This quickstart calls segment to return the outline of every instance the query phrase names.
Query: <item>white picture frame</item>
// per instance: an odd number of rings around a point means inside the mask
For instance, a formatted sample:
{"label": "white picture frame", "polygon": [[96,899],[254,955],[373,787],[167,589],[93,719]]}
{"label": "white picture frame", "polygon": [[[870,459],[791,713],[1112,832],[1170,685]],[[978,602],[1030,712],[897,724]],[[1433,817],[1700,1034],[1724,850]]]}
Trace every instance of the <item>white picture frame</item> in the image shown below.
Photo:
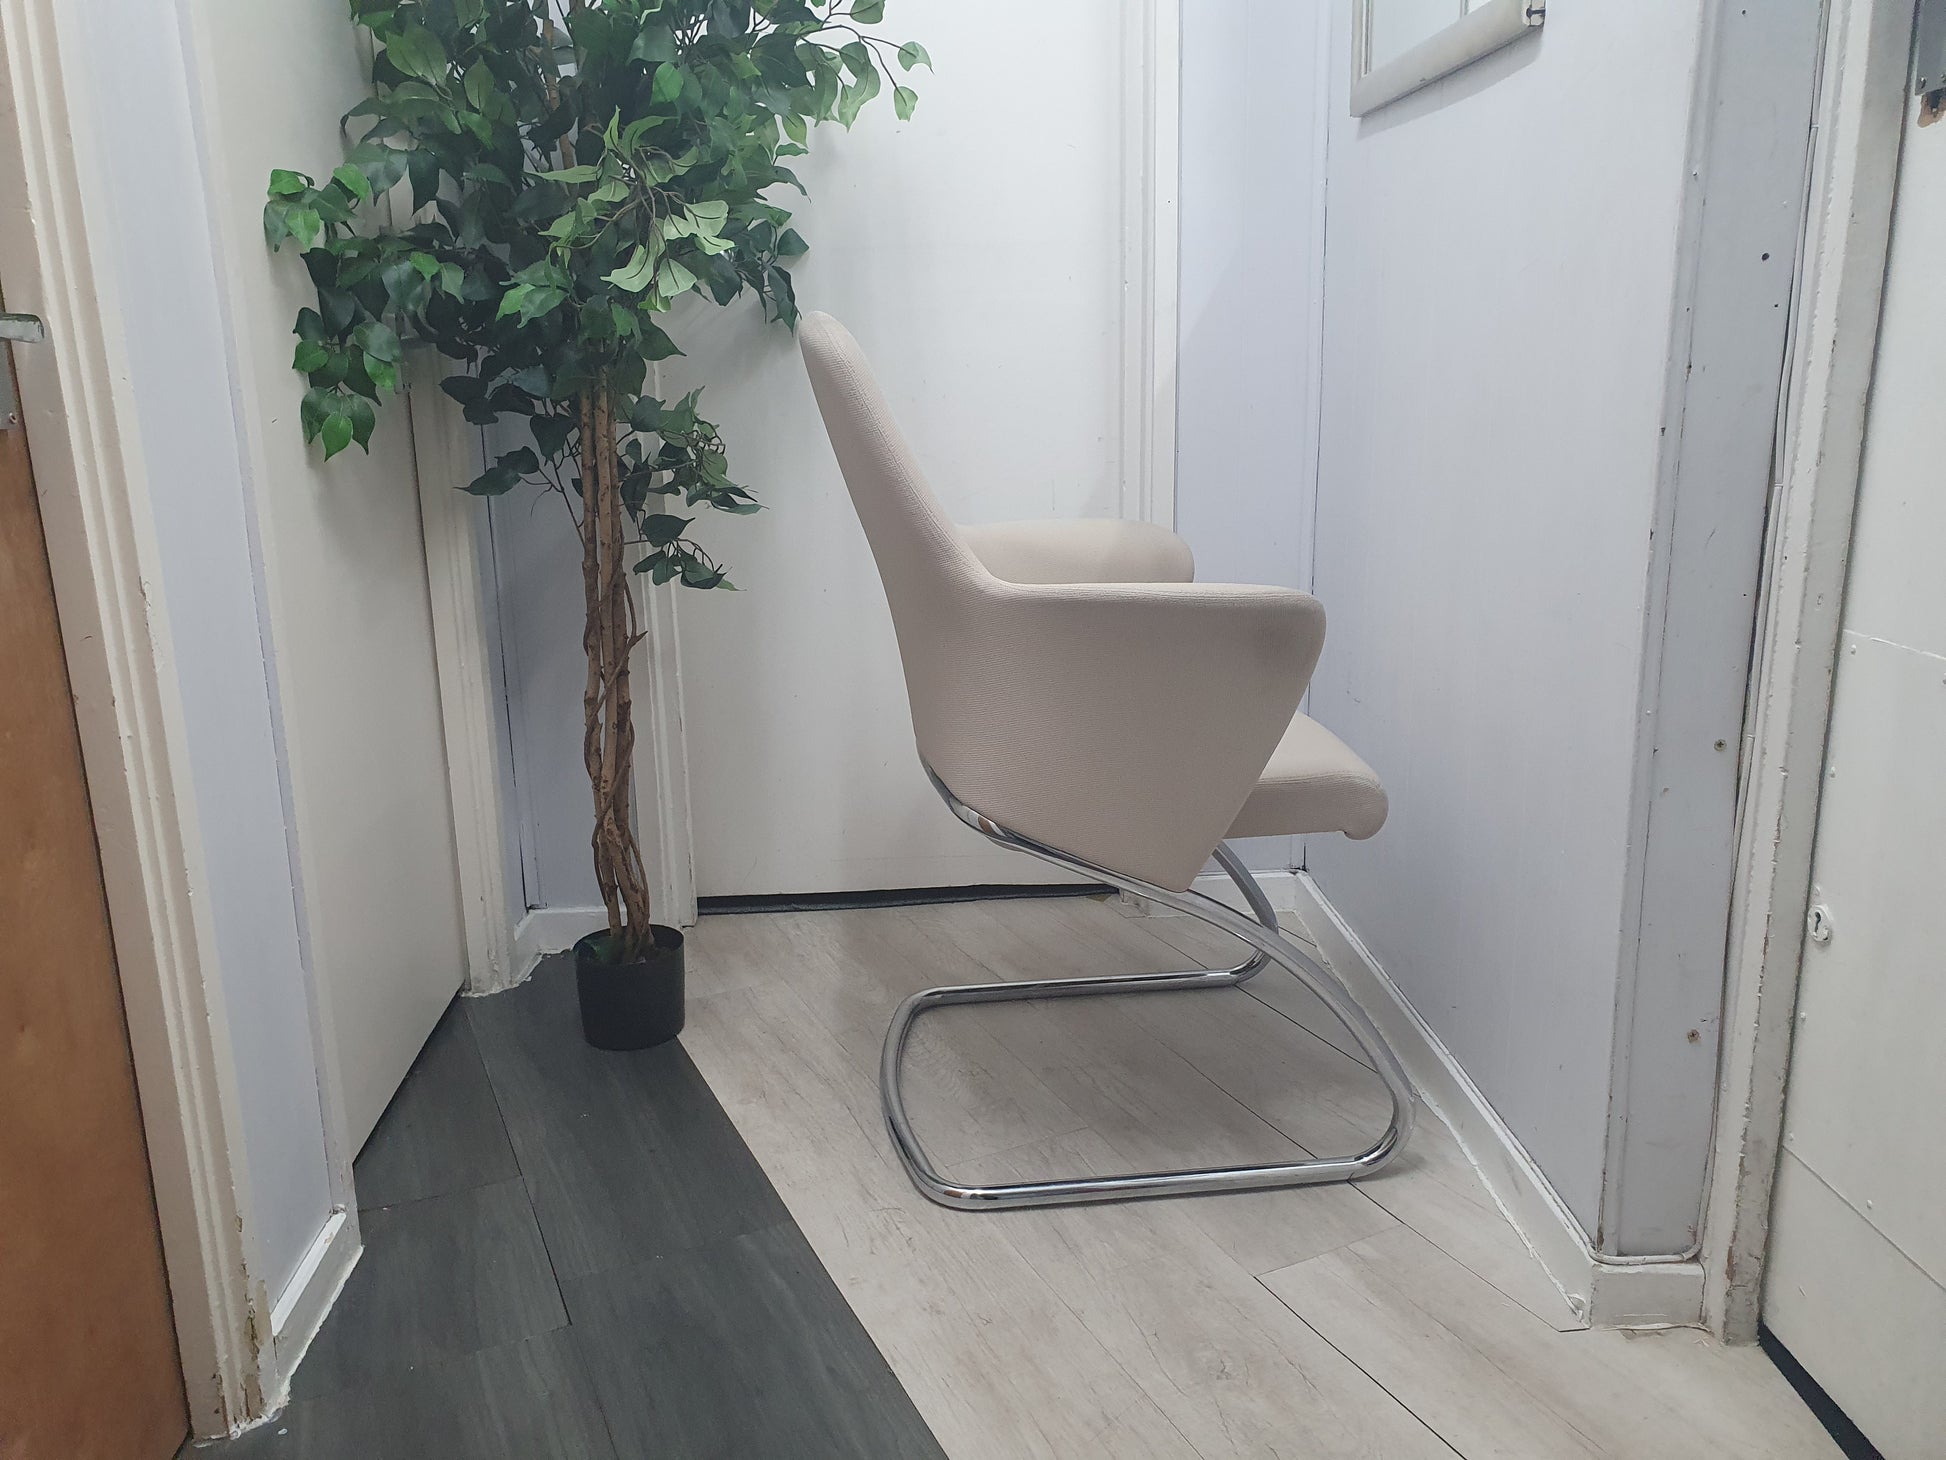
{"label": "white picture frame", "polygon": [[1540,26],[1545,20],[1546,0],[1487,0],[1472,7],[1465,15],[1397,55],[1374,66],[1372,42],[1374,13],[1389,0],[1354,0],[1350,112],[1360,118],[1498,50]]}

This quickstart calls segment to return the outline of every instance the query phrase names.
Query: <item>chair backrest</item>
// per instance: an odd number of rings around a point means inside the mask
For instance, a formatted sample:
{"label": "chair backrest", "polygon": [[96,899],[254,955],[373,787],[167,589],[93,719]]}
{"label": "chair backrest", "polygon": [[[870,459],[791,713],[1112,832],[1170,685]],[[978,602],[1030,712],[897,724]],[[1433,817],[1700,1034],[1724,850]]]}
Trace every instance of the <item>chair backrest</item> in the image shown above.
{"label": "chair backrest", "polygon": [[934,494],[890,412],[862,350],[851,334],[829,314],[809,313],[799,323],[800,347],[827,432],[883,581],[903,648],[918,649],[908,636],[926,640],[961,592],[972,592],[987,575]]}

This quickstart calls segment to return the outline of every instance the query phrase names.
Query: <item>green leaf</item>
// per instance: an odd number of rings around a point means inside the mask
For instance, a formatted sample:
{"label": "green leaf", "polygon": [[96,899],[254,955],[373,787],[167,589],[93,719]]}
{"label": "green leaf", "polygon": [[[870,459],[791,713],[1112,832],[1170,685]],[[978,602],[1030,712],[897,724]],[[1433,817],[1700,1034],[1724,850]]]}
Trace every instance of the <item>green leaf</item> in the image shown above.
{"label": "green leaf", "polygon": [[280,248],[283,241],[291,235],[288,220],[289,204],[273,201],[266,204],[263,215],[263,224],[267,246],[274,251]]}
{"label": "green leaf", "polygon": [[542,286],[530,289],[519,305],[520,322],[524,325],[544,316],[560,306],[568,296],[567,290],[551,286]]}
{"label": "green leaf", "polygon": [[314,247],[322,233],[323,224],[318,212],[314,208],[300,207],[288,210],[286,220],[290,235],[295,238],[302,249],[308,250]]}
{"label": "green leaf", "polygon": [[296,349],[293,361],[293,369],[308,376],[324,367],[329,357],[325,348],[320,342],[302,339]]}
{"label": "green leaf", "polygon": [[376,422],[376,413],[371,403],[361,397],[353,397],[347,407],[352,429],[353,440],[369,453],[369,444]]}
{"label": "green leaf", "polygon": [[644,18],[643,27],[630,48],[629,60],[651,64],[672,63],[678,58],[675,37],[669,28],[670,22],[664,17],[652,14]]}
{"label": "green leaf", "polygon": [[403,347],[396,333],[380,321],[371,320],[359,326],[354,332],[354,339],[364,353],[384,362],[395,363],[403,359]]}
{"label": "green leaf", "polygon": [[521,311],[527,297],[533,290],[533,285],[519,284],[508,290],[503,297],[496,313],[496,320]]}
{"label": "green leaf", "polygon": [[439,274],[441,265],[438,260],[431,255],[423,252],[415,252],[410,255],[409,261],[418,274],[429,281]]}
{"label": "green leaf", "polygon": [[807,127],[803,116],[793,112],[784,115],[781,120],[784,133],[796,144],[801,147],[807,142]]}
{"label": "green leaf", "polygon": [[859,24],[870,25],[881,23],[884,17],[885,0],[855,0],[850,13],[850,18]]}
{"label": "green leaf", "polygon": [[895,112],[899,120],[909,120],[913,113],[918,100],[916,92],[905,86],[901,85],[894,88],[893,99]]}
{"label": "green leaf", "polygon": [[348,414],[334,412],[323,421],[319,434],[324,448],[324,456],[327,461],[351,444],[354,434],[354,423]]}
{"label": "green leaf", "polygon": [[641,520],[641,531],[644,538],[651,546],[664,547],[679,540],[693,520],[669,514],[648,514]]}
{"label": "green leaf", "polygon": [[305,440],[307,444],[317,438],[325,421],[335,409],[338,398],[333,392],[316,387],[306,392],[301,402],[300,415]]}
{"label": "green leaf", "polygon": [[548,459],[558,457],[565,449],[574,426],[568,417],[536,415],[530,422],[530,430],[542,456]]}
{"label": "green leaf", "polygon": [[373,190],[371,182],[360,168],[348,163],[338,167],[332,174],[333,180],[339,184],[362,203],[369,203],[373,197]]}
{"label": "green leaf", "polygon": [[663,104],[676,100],[682,92],[686,73],[678,63],[667,62],[658,67],[652,84],[651,97],[653,102]]}
{"label": "green leaf", "polygon": [[910,71],[914,66],[923,64],[929,69],[933,69],[933,63],[925,47],[916,41],[910,41],[901,46],[897,54],[900,65],[905,70]]}
{"label": "green leaf", "polygon": [[602,281],[631,294],[639,294],[645,291],[654,280],[656,271],[656,260],[643,245],[637,245],[627,264],[605,276]]}
{"label": "green leaf", "polygon": [[643,327],[644,357],[652,362],[681,355],[683,353],[663,330],[652,322],[645,322]]}
{"label": "green leaf", "polygon": [[727,200],[716,199],[693,202],[688,205],[688,215],[697,222],[705,225],[711,233],[719,231],[727,220],[729,209]]}
{"label": "green leaf", "polygon": [[485,65],[476,64],[468,70],[464,79],[463,94],[476,111],[485,112],[494,93],[494,77]]}
{"label": "green leaf", "polygon": [[674,258],[664,258],[656,275],[656,284],[661,293],[671,299],[695,287],[697,280],[695,274]]}
{"label": "green leaf", "polygon": [[855,83],[844,88],[838,104],[837,117],[841,124],[847,128],[851,127],[865,104],[877,95],[881,85],[878,73],[874,70],[868,72]]}
{"label": "green leaf", "polygon": [[491,497],[502,495],[521,484],[521,474],[497,465],[483,473],[463,489],[472,495]]}
{"label": "green leaf", "polygon": [[541,179],[571,185],[592,182],[600,177],[600,170],[592,165],[582,164],[567,168],[535,174]]}
{"label": "green leaf", "polygon": [[292,171],[274,168],[270,175],[268,194],[273,197],[288,197],[301,195],[310,189],[311,181],[307,176]]}
{"label": "green leaf", "polygon": [[447,64],[446,54],[438,39],[430,30],[415,26],[395,33],[387,41],[384,54],[400,72],[431,83],[445,79]]}

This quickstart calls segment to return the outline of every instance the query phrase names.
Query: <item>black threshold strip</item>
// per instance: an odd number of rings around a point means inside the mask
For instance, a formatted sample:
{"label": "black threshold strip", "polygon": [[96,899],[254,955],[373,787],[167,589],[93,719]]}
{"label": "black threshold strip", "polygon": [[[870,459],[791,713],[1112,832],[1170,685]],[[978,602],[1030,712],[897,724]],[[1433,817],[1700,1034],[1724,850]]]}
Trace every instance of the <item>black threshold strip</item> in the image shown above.
{"label": "black threshold strip", "polygon": [[453,1002],[354,1164],[365,1252],[291,1383],[291,1403],[276,1419],[237,1439],[186,1448],[184,1460],[636,1460],[712,1456],[817,1460],[946,1460],[935,1438],[679,1041],[631,1054],[595,1051],[581,1037],[572,958],[554,955],[513,991]]}
{"label": "black threshold strip", "polygon": [[1760,1325],[1758,1335],[1760,1346],[1849,1460],[1883,1460],[1881,1453],[1815,1379],[1765,1325]]}
{"label": "black threshold strip", "polygon": [[1115,889],[1100,883],[1074,884],[981,884],[953,887],[931,887],[828,893],[735,895],[698,898],[698,909],[701,914],[733,915],[738,914],[885,908],[1037,898],[1090,897],[1113,894]]}

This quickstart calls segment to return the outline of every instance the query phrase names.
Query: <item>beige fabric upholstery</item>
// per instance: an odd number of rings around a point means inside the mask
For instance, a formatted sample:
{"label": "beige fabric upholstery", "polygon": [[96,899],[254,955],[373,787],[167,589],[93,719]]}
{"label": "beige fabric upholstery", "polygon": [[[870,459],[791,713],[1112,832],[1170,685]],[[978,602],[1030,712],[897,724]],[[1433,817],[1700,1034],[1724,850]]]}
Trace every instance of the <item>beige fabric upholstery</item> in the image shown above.
{"label": "beige fabric upholstery", "polygon": [[1372,836],[1385,824],[1388,808],[1387,796],[1375,773],[1333,733],[1301,713],[1294,718],[1272,755],[1258,783],[1226,834],[1226,838],[1339,832],[1358,840]]}
{"label": "beige fabric upholstery", "polygon": [[985,568],[996,577],[1014,583],[1188,582],[1194,578],[1194,560],[1188,545],[1174,533],[1154,524],[1115,519],[1069,519],[1019,522],[961,527],[963,539]]}
{"label": "beige fabric upholstery", "polygon": [[[1259,787],[1260,776],[1287,735],[1323,641],[1325,614],[1315,598],[1288,589],[1182,582],[1012,582],[995,575],[945,514],[889,413],[856,341],[831,317],[813,313],[800,323],[800,344],[824,422],[885,586],[901,651],[919,756],[963,803],[1004,827],[1111,870],[1174,890],[1186,889]],[[1051,576],[1055,547],[996,549],[990,528],[980,540],[1011,571]],[[1133,558],[1103,551],[1124,572]]]}

